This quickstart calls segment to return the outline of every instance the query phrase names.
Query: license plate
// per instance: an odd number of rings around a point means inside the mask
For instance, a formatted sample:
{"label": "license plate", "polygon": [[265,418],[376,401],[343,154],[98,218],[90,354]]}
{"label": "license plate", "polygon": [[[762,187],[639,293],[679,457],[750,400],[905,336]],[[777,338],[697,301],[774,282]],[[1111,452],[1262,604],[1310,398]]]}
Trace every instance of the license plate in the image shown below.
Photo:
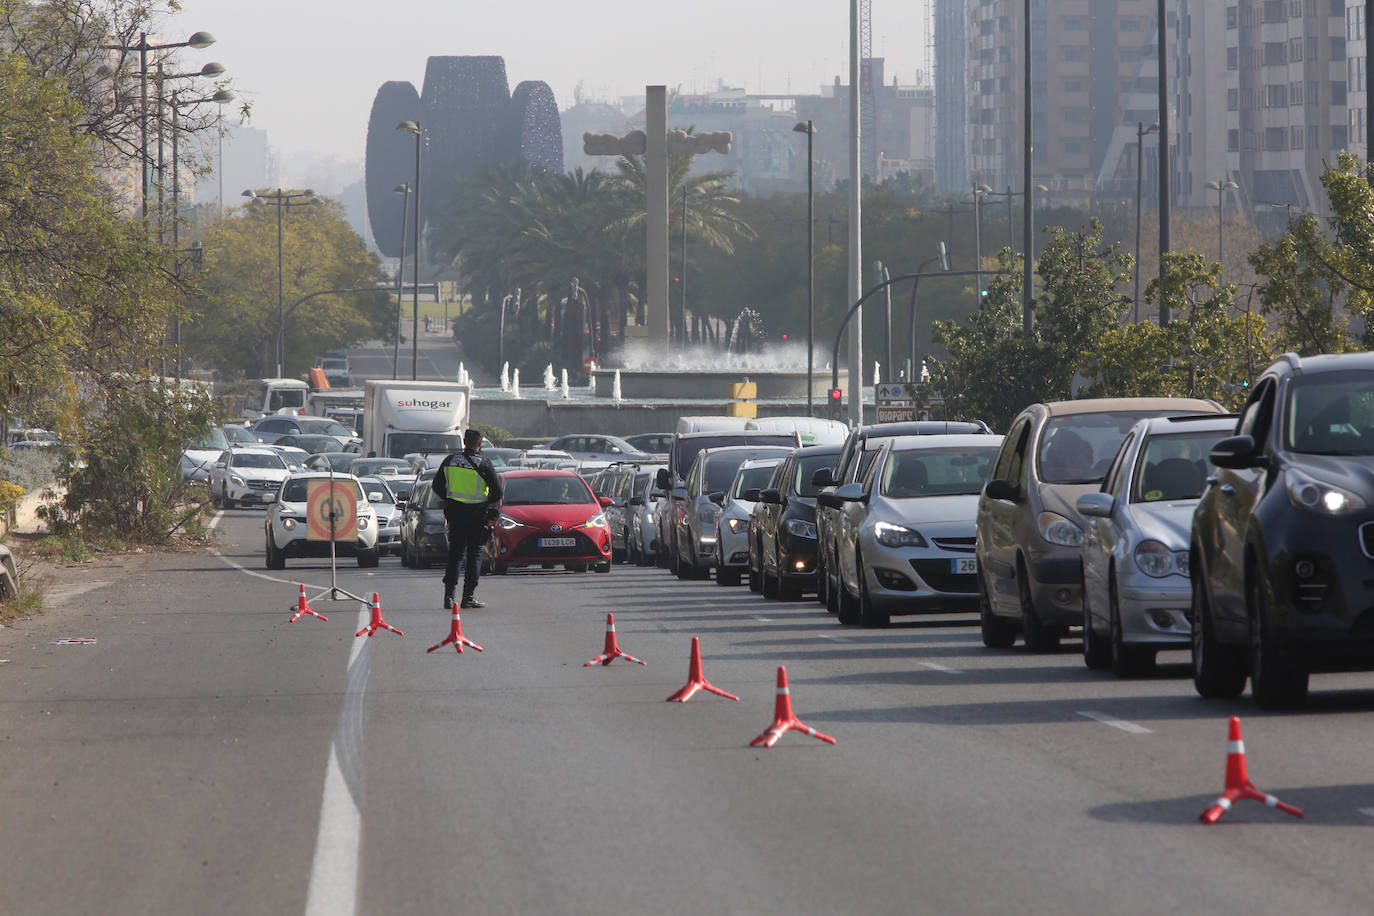
{"label": "license plate", "polygon": [[551,548],[558,547],[572,547],[576,546],[576,539],[571,537],[543,537],[538,539],[538,546]]}
{"label": "license plate", "polygon": [[964,557],[951,559],[951,573],[956,574],[976,574],[978,570],[976,557]]}

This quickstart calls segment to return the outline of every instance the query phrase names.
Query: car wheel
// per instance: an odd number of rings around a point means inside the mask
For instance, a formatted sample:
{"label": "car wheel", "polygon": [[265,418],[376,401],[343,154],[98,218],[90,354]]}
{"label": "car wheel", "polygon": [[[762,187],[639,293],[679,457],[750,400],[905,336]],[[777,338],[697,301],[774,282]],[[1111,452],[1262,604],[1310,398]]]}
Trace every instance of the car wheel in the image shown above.
{"label": "car wheel", "polygon": [[285,568],[285,557],[284,552],[276,547],[274,539],[269,532],[267,539],[266,552],[266,565],[268,569],[277,570],[281,570]]}
{"label": "car wheel", "polygon": [[784,601],[797,601],[801,599],[803,594],[803,589],[800,583],[797,583],[784,573],[783,564],[780,555],[775,558],[778,572],[778,597]]}
{"label": "car wheel", "polygon": [[674,551],[675,562],[674,571],[677,578],[684,581],[695,577],[695,570],[689,565],[690,560],[679,552]]}
{"label": "car wheel", "polygon": [[492,573],[495,575],[507,575],[509,568],[507,564],[493,561],[492,568]]}
{"label": "car wheel", "polygon": [[565,564],[564,567],[566,571],[577,573],[582,573],[586,572],[588,568],[587,564]]}
{"label": "car wheel", "polygon": [[761,593],[762,589],[762,577],[761,570],[755,568],[754,561],[755,556],[761,556],[761,553],[756,548],[750,551],[747,575],[749,590],[754,593]]}
{"label": "car wheel", "polygon": [[1053,651],[1059,646],[1060,634],[1058,630],[1042,624],[1034,607],[1032,595],[1029,584],[1028,572],[1023,564],[1018,563],[1017,573],[1022,617],[1022,631],[1025,648],[1029,651],[1038,653]]}
{"label": "car wheel", "polygon": [[828,594],[828,579],[826,566],[821,560],[822,555],[818,550],[817,559],[816,572],[817,590],[816,595],[818,603],[828,607],[827,592]]}
{"label": "car wheel", "polygon": [[370,550],[361,550],[357,552],[357,564],[359,568],[376,568],[379,564],[380,553],[378,549],[374,548]]}
{"label": "car wheel", "polygon": [[764,597],[775,600],[779,598],[779,583],[777,577],[771,575],[766,565],[761,558],[760,562],[761,568],[761,592]]}
{"label": "car wheel", "polygon": [[412,562],[411,555],[406,542],[402,539],[399,550],[401,565],[406,568],[412,568]]}
{"label": "car wheel", "polygon": [[1017,632],[1016,623],[999,617],[993,613],[990,600],[990,593],[984,576],[981,572],[978,579],[981,637],[986,648],[1009,648],[1014,644]]}
{"label": "car wheel", "polygon": [[1199,569],[1193,568],[1191,659],[1195,689],[1201,697],[1212,699],[1233,698],[1240,695],[1244,689],[1247,675],[1243,653],[1232,647],[1222,645],[1217,639],[1212,625],[1205,584],[1198,579]]}
{"label": "car wheel", "polygon": [[611,562],[606,562],[604,563],[596,564],[593,568],[595,573],[606,574],[611,572]]}
{"label": "car wheel", "polygon": [[412,557],[413,568],[422,569],[428,569],[431,564],[429,559],[424,553],[423,549],[417,544],[414,549]]}
{"label": "car wheel", "polygon": [[626,539],[626,562],[636,566],[641,565],[636,547],[637,538],[632,539],[627,532]]}
{"label": "car wheel", "polygon": [[211,497],[213,506],[217,509],[223,509],[224,507],[222,497],[211,489]]}
{"label": "car wheel", "polygon": [[861,599],[857,597],[851,597],[843,580],[838,577],[834,587],[837,593],[837,613],[839,622],[844,625],[859,625],[862,621]]}
{"label": "car wheel", "polygon": [[1271,633],[1272,619],[1265,588],[1256,571],[1252,569],[1248,584],[1249,604],[1251,615],[1250,678],[1252,697],[1262,709],[1289,709],[1302,707],[1307,700],[1309,673],[1284,656],[1276,645]]}
{"label": "car wheel", "polygon": [[1111,647],[1109,642],[1103,640],[1094,630],[1091,615],[1086,597],[1086,583],[1083,585],[1083,653],[1085,665],[1090,669],[1097,670],[1107,668],[1111,663]]}
{"label": "car wheel", "polygon": [[717,553],[715,571],[715,579],[717,584],[723,587],[738,585],[740,580],[739,570],[727,569],[719,553]]}
{"label": "car wheel", "polygon": [[1146,674],[1154,668],[1156,656],[1155,650],[1145,647],[1129,645],[1125,643],[1115,574],[1113,569],[1109,576],[1109,601],[1111,666],[1114,674],[1119,677],[1136,677]]}
{"label": "car wheel", "polygon": [[867,580],[860,558],[856,560],[859,571],[860,597],[860,617],[862,625],[869,628],[882,628],[890,625],[890,612],[880,611],[873,605],[867,584]]}
{"label": "car wheel", "polygon": [[841,587],[838,580],[838,574],[831,575],[830,571],[832,567],[838,569],[838,563],[836,559],[826,564],[826,609],[830,614],[839,614]]}

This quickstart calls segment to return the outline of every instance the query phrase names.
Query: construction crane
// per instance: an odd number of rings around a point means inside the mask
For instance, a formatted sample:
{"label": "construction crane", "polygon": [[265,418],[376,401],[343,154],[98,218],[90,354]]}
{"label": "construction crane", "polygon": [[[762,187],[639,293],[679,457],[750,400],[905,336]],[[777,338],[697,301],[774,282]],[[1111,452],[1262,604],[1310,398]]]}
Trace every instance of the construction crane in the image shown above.
{"label": "construction crane", "polygon": [[862,157],[861,174],[875,179],[879,152],[876,148],[876,89],[873,78],[872,29],[871,0],[859,0],[860,114],[860,141]]}

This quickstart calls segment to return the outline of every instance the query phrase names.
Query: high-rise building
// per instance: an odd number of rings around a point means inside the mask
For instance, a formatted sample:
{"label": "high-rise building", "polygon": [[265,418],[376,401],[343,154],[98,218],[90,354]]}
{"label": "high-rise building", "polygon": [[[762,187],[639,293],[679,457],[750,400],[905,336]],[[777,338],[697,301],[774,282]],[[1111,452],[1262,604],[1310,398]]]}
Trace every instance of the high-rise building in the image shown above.
{"label": "high-rise building", "polygon": [[1366,10],[1366,0],[1346,0],[1345,22],[1347,97],[1347,121],[1349,150],[1367,161],[1369,157],[1368,127],[1367,46],[1365,14]]}
{"label": "high-rise building", "polygon": [[969,102],[967,56],[970,0],[934,0],[935,106],[935,175],[937,188],[944,191],[961,191],[969,187],[969,165],[967,153]]}

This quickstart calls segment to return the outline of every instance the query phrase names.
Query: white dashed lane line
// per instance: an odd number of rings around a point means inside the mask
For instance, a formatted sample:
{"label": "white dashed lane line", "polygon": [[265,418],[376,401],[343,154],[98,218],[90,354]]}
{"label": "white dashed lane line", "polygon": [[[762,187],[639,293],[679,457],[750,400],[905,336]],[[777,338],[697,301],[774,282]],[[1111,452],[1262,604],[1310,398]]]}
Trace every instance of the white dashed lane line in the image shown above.
{"label": "white dashed lane line", "polygon": [[964,673],[960,670],[945,666],[938,663],[928,662],[919,662],[920,666],[936,671],[947,674],[957,675]]}
{"label": "white dashed lane line", "polygon": [[1101,713],[1092,711],[1078,711],[1078,715],[1131,734],[1149,734],[1153,731],[1146,727]]}
{"label": "white dashed lane line", "polygon": [[849,643],[851,640],[845,637],[836,636],[825,634],[818,634],[818,638],[843,643]]}

